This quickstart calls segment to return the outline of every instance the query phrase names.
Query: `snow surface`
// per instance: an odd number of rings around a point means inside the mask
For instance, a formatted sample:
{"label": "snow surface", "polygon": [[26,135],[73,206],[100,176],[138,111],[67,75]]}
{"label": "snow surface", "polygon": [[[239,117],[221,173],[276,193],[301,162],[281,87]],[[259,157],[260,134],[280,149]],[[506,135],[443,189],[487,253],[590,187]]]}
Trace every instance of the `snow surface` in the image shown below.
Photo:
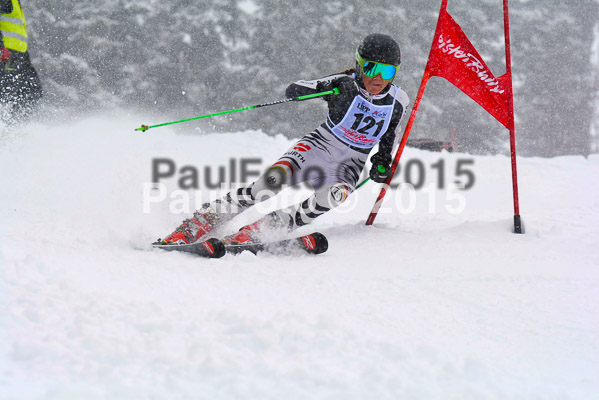
{"label": "snow surface", "polygon": [[[196,166],[202,175],[204,166],[228,166],[232,157],[263,158],[263,169],[293,143],[288,139],[255,131],[226,134],[176,135],[168,126],[143,133],[133,132],[147,117],[105,115],[52,126],[28,125],[0,143],[1,198],[0,227],[0,399],[309,399],[599,399],[599,187],[599,157],[519,158],[520,200],[526,235],[512,234],[511,165],[505,156],[482,157],[405,149],[403,160],[421,160],[426,169],[426,189],[414,192],[415,209],[409,210],[410,190],[392,191],[373,227],[363,225],[380,187],[371,182],[354,194],[342,207],[320,218],[309,229],[324,232],[330,240],[329,252],[319,256],[228,255],[218,261],[151,250],[147,244],[171,231],[187,215],[168,211],[179,206],[169,200],[150,204],[150,213],[144,213],[144,183],[151,180],[151,159],[161,157],[175,160],[178,169],[186,165]],[[447,185],[455,180],[456,163],[461,159],[474,160],[475,185],[469,190],[437,189],[436,170],[430,166],[443,159]],[[178,177],[164,181],[169,193],[176,193]],[[240,215],[232,230],[260,214]],[[289,191],[288,196],[298,196],[302,191]]]}

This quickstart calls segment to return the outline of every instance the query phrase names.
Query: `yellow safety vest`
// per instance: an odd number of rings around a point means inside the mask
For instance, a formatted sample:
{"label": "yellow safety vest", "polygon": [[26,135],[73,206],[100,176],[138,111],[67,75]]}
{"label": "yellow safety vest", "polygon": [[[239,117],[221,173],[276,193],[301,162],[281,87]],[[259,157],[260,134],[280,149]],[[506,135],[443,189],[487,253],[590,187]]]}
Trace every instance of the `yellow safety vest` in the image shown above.
{"label": "yellow safety vest", "polygon": [[12,0],[13,10],[11,14],[0,14],[0,32],[2,33],[4,46],[9,49],[23,53],[27,51],[27,31],[25,18],[18,0]]}

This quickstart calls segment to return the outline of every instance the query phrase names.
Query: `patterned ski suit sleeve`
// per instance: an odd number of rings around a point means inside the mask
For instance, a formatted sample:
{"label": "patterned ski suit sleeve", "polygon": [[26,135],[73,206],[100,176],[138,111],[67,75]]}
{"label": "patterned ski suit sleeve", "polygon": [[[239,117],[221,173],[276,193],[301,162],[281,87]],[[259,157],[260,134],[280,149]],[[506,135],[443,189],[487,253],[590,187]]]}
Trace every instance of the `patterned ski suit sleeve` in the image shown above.
{"label": "patterned ski suit sleeve", "polygon": [[318,92],[316,88],[319,82],[323,82],[330,81],[338,77],[347,76],[343,74],[336,74],[314,80],[303,80],[297,81],[288,86],[286,90],[286,98],[292,98],[306,95],[313,94]]}

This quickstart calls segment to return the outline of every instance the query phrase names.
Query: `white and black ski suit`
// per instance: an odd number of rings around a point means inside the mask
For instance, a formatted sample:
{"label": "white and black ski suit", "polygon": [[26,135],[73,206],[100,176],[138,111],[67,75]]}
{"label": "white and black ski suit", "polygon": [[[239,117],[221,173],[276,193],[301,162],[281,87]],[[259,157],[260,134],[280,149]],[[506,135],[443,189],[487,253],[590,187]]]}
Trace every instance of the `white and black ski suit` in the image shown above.
{"label": "white and black ski suit", "polygon": [[[331,97],[328,102],[329,110],[327,121],[310,133],[304,136],[292,146],[256,181],[248,186],[227,194],[223,200],[217,201],[220,216],[229,219],[245,209],[278,193],[284,184],[289,186],[305,182],[310,183],[314,189],[314,194],[304,201],[290,208],[269,214],[273,219],[291,229],[308,224],[319,216],[342,203],[354,189],[365,165],[369,154],[375,145],[379,145],[379,152],[391,154],[395,140],[396,131],[409,103],[407,94],[398,86],[390,84],[378,95],[372,95],[362,88],[361,80],[357,79],[359,94],[352,98],[339,96]],[[321,82],[334,80],[341,77],[357,78],[352,72],[348,74],[337,74],[316,80],[295,82],[286,89],[286,96],[290,98],[319,92],[317,85]]]}

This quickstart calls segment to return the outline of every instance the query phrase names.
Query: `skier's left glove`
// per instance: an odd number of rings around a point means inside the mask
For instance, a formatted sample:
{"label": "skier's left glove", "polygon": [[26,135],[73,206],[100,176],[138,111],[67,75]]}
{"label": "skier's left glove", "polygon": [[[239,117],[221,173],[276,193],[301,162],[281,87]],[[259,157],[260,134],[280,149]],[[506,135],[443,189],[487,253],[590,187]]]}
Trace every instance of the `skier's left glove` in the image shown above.
{"label": "skier's left glove", "polygon": [[8,48],[3,47],[1,48],[0,49],[0,60],[1,62],[5,62],[9,60],[10,58],[10,52]]}
{"label": "skier's left glove", "polygon": [[385,183],[391,174],[391,155],[386,153],[377,152],[376,154],[371,157],[372,167],[371,167],[369,175],[372,180],[378,183]]}
{"label": "skier's left glove", "polygon": [[322,81],[318,83],[316,88],[319,92],[323,92],[332,90],[337,87],[339,91],[339,95],[332,94],[323,96],[323,99],[328,102],[335,102],[340,100],[343,98],[352,99],[359,94],[358,87],[354,79],[348,76],[344,76],[337,78],[330,81]]}

